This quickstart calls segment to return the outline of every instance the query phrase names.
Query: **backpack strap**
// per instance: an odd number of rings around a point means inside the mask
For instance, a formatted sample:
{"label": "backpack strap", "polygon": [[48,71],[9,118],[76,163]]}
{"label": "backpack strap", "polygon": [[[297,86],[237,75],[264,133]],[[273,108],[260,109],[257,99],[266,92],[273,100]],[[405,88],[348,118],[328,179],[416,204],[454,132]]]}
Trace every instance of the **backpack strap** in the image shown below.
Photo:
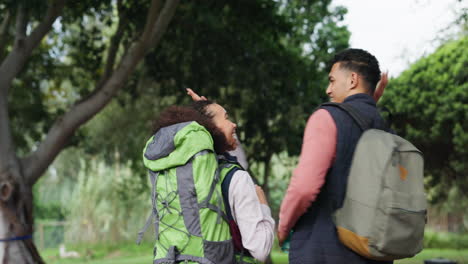
{"label": "backpack strap", "polygon": [[227,174],[224,179],[221,186],[222,190],[223,197],[225,206],[226,213],[229,220],[232,220],[233,218],[232,213],[230,208],[229,199],[229,189],[232,178],[236,171],[241,170],[239,167],[235,166],[227,173]]}
{"label": "backpack strap", "polygon": [[229,171],[225,176],[221,185],[224,202],[226,213],[228,218],[231,231],[231,235],[233,240],[237,262],[235,262],[240,264],[251,263],[257,263],[252,256],[249,251],[245,249],[242,243],[241,234],[236,222],[234,220],[231,209],[229,201],[229,190],[232,179],[236,172],[239,171],[244,170],[241,165],[236,163]]}
{"label": "backpack strap", "polygon": [[156,239],[158,239],[159,233],[159,226],[158,222],[159,220],[158,213],[156,207],[156,187],[158,172],[156,172],[149,170],[150,177],[152,185],[152,211],[148,217],[144,226],[139,232],[138,235],[136,242],[138,245],[140,244],[144,234],[148,228],[153,218],[155,219],[154,223],[155,231],[155,235]]}
{"label": "backpack strap", "polygon": [[363,132],[371,128],[371,120],[365,117],[361,114],[352,106],[348,104],[342,103],[338,103],[329,102],[321,104],[321,108],[323,106],[331,106],[339,108],[347,113],[353,119]]}

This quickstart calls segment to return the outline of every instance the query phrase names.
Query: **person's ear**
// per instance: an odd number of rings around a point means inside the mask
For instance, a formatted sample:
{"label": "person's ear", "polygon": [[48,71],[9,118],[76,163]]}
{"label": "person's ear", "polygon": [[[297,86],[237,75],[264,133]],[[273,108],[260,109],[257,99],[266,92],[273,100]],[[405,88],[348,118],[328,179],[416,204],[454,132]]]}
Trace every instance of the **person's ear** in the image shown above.
{"label": "person's ear", "polygon": [[359,75],[357,73],[353,72],[351,72],[349,78],[349,90],[352,90],[357,88],[359,84]]}

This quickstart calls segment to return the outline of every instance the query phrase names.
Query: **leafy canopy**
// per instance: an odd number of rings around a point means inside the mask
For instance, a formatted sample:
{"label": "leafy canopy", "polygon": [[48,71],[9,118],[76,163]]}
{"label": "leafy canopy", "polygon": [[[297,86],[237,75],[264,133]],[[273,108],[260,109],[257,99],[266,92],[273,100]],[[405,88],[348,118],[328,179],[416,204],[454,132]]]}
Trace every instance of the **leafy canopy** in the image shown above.
{"label": "leafy canopy", "polygon": [[468,172],[468,72],[468,37],[464,36],[457,40],[450,41],[440,47],[432,54],[419,60],[397,78],[391,81],[381,102],[393,110],[393,123],[398,133],[406,137],[424,153],[425,161],[425,170],[428,177],[428,184],[433,187],[430,198],[435,202],[447,198],[448,190],[452,187],[460,188],[461,193],[468,193],[468,180],[466,176]]}

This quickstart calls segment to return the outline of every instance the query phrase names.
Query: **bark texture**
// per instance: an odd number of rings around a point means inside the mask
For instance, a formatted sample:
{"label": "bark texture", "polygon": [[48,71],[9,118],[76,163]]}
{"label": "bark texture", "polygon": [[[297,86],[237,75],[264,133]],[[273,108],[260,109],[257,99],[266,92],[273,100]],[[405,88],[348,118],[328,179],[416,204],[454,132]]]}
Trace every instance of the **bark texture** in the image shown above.
{"label": "bark texture", "polygon": [[[17,156],[11,132],[11,126],[8,111],[8,94],[13,81],[24,67],[32,53],[47,33],[52,29],[52,25],[62,13],[65,6],[66,0],[51,0],[44,18],[30,34],[26,34],[29,16],[25,7],[19,6],[15,16],[15,33],[13,47],[0,63],[0,239],[14,239],[10,241],[0,242],[0,263],[44,263],[30,237],[34,232],[32,187],[66,145],[67,141],[79,127],[89,120],[106,106],[123,86],[138,64],[150,50],[158,45],[172,18],[180,0],[161,1],[153,0],[149,9],[145,28],[139,39],[130,45],[120,61],[116,63],[116,55],[123,32],[122,27],[118,26],[109,46],[108,55],[104,72],[101,78],[95,85],[95,90],[85,99],[78,102],[66,113],[55,121],[44,139],[35,150],[26,157],[21,159]],[[6,29],[11,20],[10,13],[0,25],[0,53],[5,45]],[[120,23],[124,23],[128,17],[119,13]],[[117,1],[118,7],[122,1]]]}

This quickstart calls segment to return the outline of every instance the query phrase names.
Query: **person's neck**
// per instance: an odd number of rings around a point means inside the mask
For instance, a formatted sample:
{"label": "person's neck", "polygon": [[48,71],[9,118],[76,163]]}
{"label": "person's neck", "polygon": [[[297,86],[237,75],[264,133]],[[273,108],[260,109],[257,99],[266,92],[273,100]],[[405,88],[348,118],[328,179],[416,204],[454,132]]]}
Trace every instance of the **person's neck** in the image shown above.
{"label": "person's neck", "polygon": [[350,90],[347,96],[347,97],[357,94],[366,94],[370,95],[367,91],[366,89],[362,88],[357,88]]}

